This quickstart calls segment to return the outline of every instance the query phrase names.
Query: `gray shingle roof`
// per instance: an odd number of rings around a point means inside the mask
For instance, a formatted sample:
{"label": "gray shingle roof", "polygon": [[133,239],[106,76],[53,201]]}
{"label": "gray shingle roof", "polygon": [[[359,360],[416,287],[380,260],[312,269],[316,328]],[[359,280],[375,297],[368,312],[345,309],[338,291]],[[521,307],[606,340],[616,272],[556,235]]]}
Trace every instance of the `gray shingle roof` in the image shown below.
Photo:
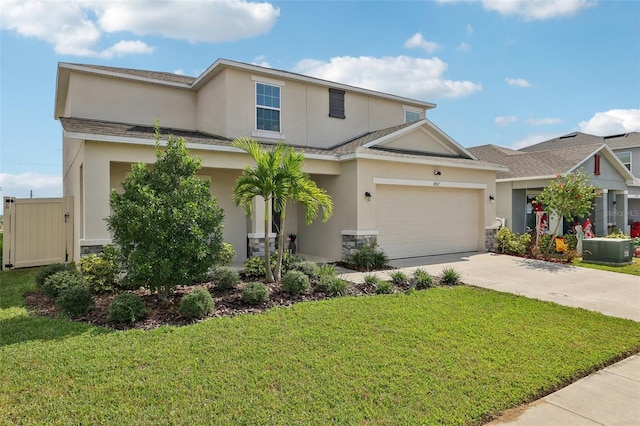
{"label": "gray shingle roof", "polygon": [[[68,118],[60,117],[64,132],[80,134],[86,139],[91,140],[91,136],[95,136],[96,140],[107,137],[115,137],[133,140],[154,140],[155,131],[154,127],[77,118]],[[390,152],[361,147],[366,143],[399,130],[413,123],[409,123],[375,131],[327,149],[319,148],[294,146],[296,150],[309,154],[332,156],[338,159],[340,156],[357,152],[390,158],[421,159],[432,159],[436,161],[442,161],[442,156],[412,153]],[[187,143],[230,147],[231,139],[216,135],[212,135],[201,132],[166,128],[161,128],[161,134],[165,136],[172,134],[177,137],[183,137]],[[485,168],[494,169],[499,166],[488,162],[461,158],[445,158],[448,163],[470,166],[477,168]]]}
{"label": "gray shingle roof", "polygon": [[162,72],[123,68],[97,65],[79,64],[68,64],[80,67],[115,73],[128,75],[162,81],[190,85],[195,82],[196,78],[167,72]]}
{"label": "gray shingle roof", "polygon": [[552,149],[544,151],[523,152],[493,145],[485,145],[467,149],[481,160],[507,166],[510,170],[506,172],[498,172],[496,179],[509,179],[527,177],[551,176],[568,172],[604,145],[603,143],[596,143],[587,145],[573,146],[562,149]]}
{"label": "gray shingle roof", "polygon": [[640,133],[634,132],[625,134],[602,137],[579,132],[575,132],[523,148],[519,151],[528,152],[554,150],[562,149],[580,146],[606,143],[613,150],[635,146],[636,147],[640,146]]}

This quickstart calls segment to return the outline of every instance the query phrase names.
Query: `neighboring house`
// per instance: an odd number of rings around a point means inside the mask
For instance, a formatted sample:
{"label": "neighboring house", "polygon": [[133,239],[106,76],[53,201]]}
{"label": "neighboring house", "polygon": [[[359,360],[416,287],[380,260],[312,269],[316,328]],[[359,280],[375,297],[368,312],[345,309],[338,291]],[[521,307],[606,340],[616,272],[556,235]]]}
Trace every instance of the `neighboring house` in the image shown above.
{"label": "neighboring house", "polygon": [[232,139],[248,135],[266,144],[285,142],[305,153],[304,171],[333,197],[334,215],[328,222],[305,225],[303,210],[293,203],[287,213],[286,233],[297,234],[298,252],[331,260],[345,258],[358,243],[376,240],[391,258],[485,250],[485,237],[494,235],[495,205],[489,201],[495,194],[495,176],[505,168],[479,160],[424,117],[434,104],[336,83],[289,72],[221,59],[196,78],[160,72],[64,63],[58,65],[55,113],[63,128],[63,195],[74,195],[75,237],[74,260],[111,242],[105,219],[110,214],[109,195],[112,188],[119,189],[133,162],[155,162],[153,122],[159,118],[164,140],[169,133],[184,138],[192,155],[202,158],[201,176],[211,182],[211,189],[225,213],[223,238],[235,246],[239,260],[260,253],[263,241],[264,204],[256,201],[252,219],[231,201],[232,185],[251,157],[229,145]]}
{"label": "neighboring house", "polygon": [[[632,223],[640,221],[640,184],[631,172],[640,173],[640,133],[634,133],[605,137],[601,137],[580,133],[572,133],[518,150],[490,145],[468,148],[479,159],[505,165],[510,170],[497,173],[497,216],[506,219],[506,225],[514,231],[522,233],[535,226],[535,214],[531,203],[542,191],[551,179],[581,169],[598,190],[594,209],[589,218],[597,236],[607,235],[614,227],[628,234]],[[560,233],[570,231],[570,224],[565,222],[560,229]],[[550,218],[549,229],[553,230],[554,218]]]}

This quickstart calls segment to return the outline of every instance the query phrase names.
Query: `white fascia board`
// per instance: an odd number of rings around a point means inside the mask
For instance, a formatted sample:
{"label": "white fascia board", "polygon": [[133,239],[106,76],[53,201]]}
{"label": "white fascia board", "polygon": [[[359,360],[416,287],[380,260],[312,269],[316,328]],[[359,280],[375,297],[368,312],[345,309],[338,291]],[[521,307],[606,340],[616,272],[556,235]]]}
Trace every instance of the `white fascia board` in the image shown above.
{"label": "white fascia board", "polygon": [[187,89],[191,89],[191,85],[184,83],[173,82],[169,81],[133,75],[131,74],[86,67],[81,65],[65,63],[60,63],[58,67],[86,73],[95,74],[131,80],[168,86]]}
{"label": "white fascia board", "polygon": [[591,153],[584,159],[570,170],[568,172],[573,172],[581,166],[594,155],[600,152],[603,152],[604,156],[608,159],[620,174],[624,177],[627,184],[631,184],[635,182],[635,178],[633,175],[615,154],[607,144],[603,144],[598,148]]}
{"label": "white fascia board", "polygon": [[[452,167],[466,169],[479,170],[494,171],[499,172],[508,171],[508,168],[500,166],[488,166],[469,164],[463,164],[451,161],[447,161],[446,158],[430,159],[418,158],[392,157],[363,153],[352,153],[339,156],[339,161],[348,161],[356,159],[367,159],[381,161],[429,165],[445,167]],[[468,160],[472,162],[476,160]]]}
{"label": "white fascia board", "polygon": [[[106,142],[141,145],[151,146],[155,146],[155,141],[141,138],[130,138],[117,136],[82,133],[78,133],[63,131],[63,136],[74,139],[87,140],[101,142]],[[207,151],[211,151],[237,153],[246,153],[245,151],[231,146],[214,145],[195,143],[186,143],[187,148]],[[304,154],[304,158],[319,160],[332,161],[339,161],[336,157],[331,155],[311,154]],[[160,144],[164,147],[167,143],[166,139],[161,139]]]}
{"label": "white fascia board", "polygon": [[476,183],[472,182],[460,182],[444,181],[422,180],[408,179],[386,178],[377,178],[373,177],[373,183],[376,184],[406,186],[430,187],[443,188],[479,189],[487,189],[487,184]]}
{"label": "white fascia board", "polygon": [[362,236],[374,235],[378,235],[378,231],[376,230],[341,230],[341,235]]}
{"label": "white fascia board", "polygon": [[[496,183],[512,182],[521,181],[534,180],[553,179],[557,177],[556,173],[555,175],[531,176],[522,177],[514,178],[510,178],[496,179]],[[560,175],[565,176],[566,172]]]}

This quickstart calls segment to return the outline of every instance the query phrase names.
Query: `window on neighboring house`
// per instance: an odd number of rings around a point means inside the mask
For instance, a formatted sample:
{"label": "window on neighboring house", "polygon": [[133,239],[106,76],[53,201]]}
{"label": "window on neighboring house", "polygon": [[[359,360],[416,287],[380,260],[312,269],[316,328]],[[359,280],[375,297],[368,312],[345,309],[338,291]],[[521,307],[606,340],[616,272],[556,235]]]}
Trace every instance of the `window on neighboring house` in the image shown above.
{"label": "window on neighboring house", "polygon": [[631,154],[630,150],[625,152],[617,152],[615,153],[616,155],[625,166],[626,167],[630,170],[631,170]]}
{"label": "window on neighboring house", "polygon": [[418,121],[421,119],[420,112],[405,109],[404,114],[405,112],[405,123],[407,123],[411,122]]}
{"label": "window on neighboring house", "polygon": [[280,132],[280,118],[281,98],[280,87],[261,83],[256,83],[256,127],[258,130],[262,130],[274,132]]}
{"label": "window on neighboring house", "polygon": [[340,90],[333,89],[329,89],[329,116],[331,117],[345,119],[345,92]]}

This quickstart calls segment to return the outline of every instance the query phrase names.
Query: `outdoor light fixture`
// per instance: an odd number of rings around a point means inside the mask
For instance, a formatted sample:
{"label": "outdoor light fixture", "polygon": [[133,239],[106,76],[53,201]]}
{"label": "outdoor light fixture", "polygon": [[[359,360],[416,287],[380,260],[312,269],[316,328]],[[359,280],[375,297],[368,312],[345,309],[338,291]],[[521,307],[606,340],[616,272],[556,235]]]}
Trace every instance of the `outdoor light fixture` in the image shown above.
{"label": "outdoor light fixture", "polygon": [[367,191],[368,192],[364,192],[366,193],[364,194],[367,200],[367,201],[371,201],[370,200],[372,196],[371,193]]}
{"label": "outdoor light fixture", "polygon": [[489,198],[490,202],[493,202],[491,203],[495,202],[495,197],[493,195],[489,195]]}
{"label": "outdoor light fixture", "polygon": [[442,171],[436,170],[434,171],[434,175],[439,176],[443,173],[440,172]]}

